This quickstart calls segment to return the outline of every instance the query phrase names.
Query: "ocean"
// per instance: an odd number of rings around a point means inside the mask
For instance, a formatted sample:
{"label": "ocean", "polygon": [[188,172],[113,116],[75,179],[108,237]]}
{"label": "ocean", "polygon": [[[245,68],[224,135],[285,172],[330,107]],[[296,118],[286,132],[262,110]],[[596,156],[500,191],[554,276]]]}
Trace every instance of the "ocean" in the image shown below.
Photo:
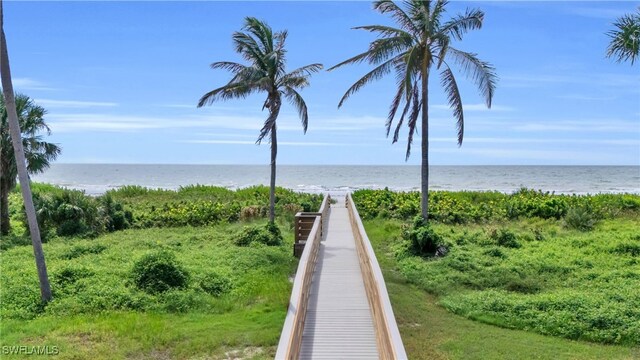
{"label": "ocean", "polygon": [[[454,190],[514,192],[522,187],[565,194],[610,193],[640,193],[640,166],[431,166],[430,171],[430,190]],[[269,183],[270,170],[268,165],[161,165],[103,164],[53,164],[45,173],[33,176],[33,181],[49,183],[65,187],[83,190],[88,194],[95,195],[126,185],[137,185],[152,188],[176,189],[190,184],[213,185],[234,189]],[[420,166],[326,166],[304,165],[278,165],[277,170],[277,185],[299,191],[316,193],[327,192],[338,194],[365,188],[379,189],[387,187],[392,190],[404,191],[419,190],[420,182]]]}

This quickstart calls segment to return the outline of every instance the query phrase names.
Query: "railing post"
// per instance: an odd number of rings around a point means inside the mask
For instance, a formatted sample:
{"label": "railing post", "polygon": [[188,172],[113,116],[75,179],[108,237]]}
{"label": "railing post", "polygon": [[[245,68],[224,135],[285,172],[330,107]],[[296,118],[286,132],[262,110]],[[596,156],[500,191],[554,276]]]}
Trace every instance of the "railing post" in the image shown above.
{"label": "railing post", "polygon": [[300,212],[296,213],[294,221],[294,236],[293,255],[298,258],[301,256],[315,220],[319,217],[320,221],[319,233],[321,241],[324,239],[325,233],[325,227],[328,222],[327,220],[330,209],[330,201],[331,197],[328,193],[324,198],[319,212]]}

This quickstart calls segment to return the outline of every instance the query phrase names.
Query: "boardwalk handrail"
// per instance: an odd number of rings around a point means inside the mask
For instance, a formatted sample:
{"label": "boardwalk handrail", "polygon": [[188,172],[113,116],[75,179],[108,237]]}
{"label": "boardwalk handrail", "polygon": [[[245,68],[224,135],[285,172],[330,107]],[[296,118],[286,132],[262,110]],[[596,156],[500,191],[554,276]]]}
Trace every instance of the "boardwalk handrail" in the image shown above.
{"label": "boardwalk handrail", "polygon": [[377,344],[381,359],[407,359],[407,357],[397,325],[387,291],[383,276],[376,257],[350,193],[346,195],[346,203],[355,240],[368,299],[370,305],[375,326]]}
{"label": "boardwalk handrail", "polygon": [[287,315],[285,321],[281,334],[275,358],[278,359],[297,360],[299,356],[309,295],[321,240],[326,231],[323,231],[323,225],[328,223],[327,217],[330,211],[330,195],[325,196],[319,211],[320,216],[316,216],[313,225],[301,256],[299,262],[287,311]]}

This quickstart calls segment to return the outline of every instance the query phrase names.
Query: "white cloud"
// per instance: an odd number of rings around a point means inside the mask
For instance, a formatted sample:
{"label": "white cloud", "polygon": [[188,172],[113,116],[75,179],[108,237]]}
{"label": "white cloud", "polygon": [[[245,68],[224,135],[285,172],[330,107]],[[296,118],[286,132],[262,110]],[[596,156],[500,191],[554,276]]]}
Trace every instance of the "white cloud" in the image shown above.
{"label": "white cloud", "polygon": [[[605,145],[626,146],[640,146],[640,138],[634,139],[588,139],[566,138],[509,138],[487,137],[469,137],[464,139],[465,144],[471,143],[502,144],[557,144],[561,145],[568,144]],[[456,143],[458,139],[452,138],[431,138],[430,142],[449,143]]]}
{"label": "white cloud", "polygon": [[[251,115],[247,116],[218,114],[190,115],[166,117],[160,117],[90,113],[53,113],[47,116],[51,126],[55,132],[94,131],[119,132],[128,132],[149,129],[196,128],[208,128],[210,133],[212,129],[238,130],[250,130],[259,131],[263,126],[264,118]],[[309,123],[309,131],[317,132],[346,131],[361,131],[368,128],[383,128],[385,120],[380,118],[368,117],[346,117],[342,118],[321,118]],[[294,116],[289,116],[285,114],[278,119],[278,131],[303,131],[298,118]]]}
{"label": "white cloud", "polygon": [[41,99],[35,99],[35,103],[46,108],[77,108],[100,107],[115,107],[119,105],[117,103],[109,102],[78,101],[70,100],[63,100]]}
{"label": "white cloud", "polygon": [[595,73],[586,72],[578,74],[536,74],[530,73],[505,75],[501,77],[501,87],[510,88],[524,88],[537,87],[552,84],[565,84],[584,85],[606,87],[614,87],[619,88],[621,87],[630,88],[637,93],[637,85],[640,81],[640,77],[625,74],[605,73]]}
{"label": "white cloud", "polygon": [[556,98],[573,100],[588,101],[607,101],[614,100],[617,98],[613,96],[606,97],[602,96],[595,96],[576,94],[566,94],[564,95],[560,95]]}
{"label": "white cloud", "polygon": [[66,114],[62,113],[60,114],[52,114],[48,116],[49,124],[54,132],[98,131],[111,132],[127,132],[148,129],[156,129],[174,127],[180,127],[180,121],[176,120],[172,123],[169,119],[152,117],[102,114]]}
{"label": "white cloud", "polygon": [[640,130],[640,123],[614,120],[608,120],[604,119],[597,121],[593,120],[585,121],[564,121],[537,123],[524,123],[513,126],[513,129],[517,131],[530,132],[543,132],[554,131],[577,132],[626,132],[639,134]]}
{"label": "white cloud", "polygon": [[[367,146],[364,144],[346,144],[342,143],[320,142],[297,142],[279,141],[277,146],[298,146],[321,147],[326,147],[349,146]],[[190,140],[184,141],[184,143],[199,144],[214,144],[218,145],[220,144],[225,145],[229,144],[236,145],[256,145],[256,141],[234,140],[220,140],[214,139],[212,140]],[[267,143],[266,139],[263,143]]]}
{"label": "white cloud", "polygon": [[29,90],[54,90],[54,89],[39,81],[29,78],[12,78],[12,82],[14,89],[18,91]]}
{"label": "white cloud", "polygon": [[[466,111],[484,111],[501,112],[514,111],[515,109],[511,107],[507,106],[496,105],[492,105],[491,109],[487,108],[486,104],[482,103],[476,104],[463,104],[463,109]],[[441,110],[451,110],[450,106],[447,104],[436,104],[429,107]]]}
{"label": "white cloud", "polygon": [[196,109],[198,105],[194,104],[160,104],[156,106],[171,108],[181,108]]}

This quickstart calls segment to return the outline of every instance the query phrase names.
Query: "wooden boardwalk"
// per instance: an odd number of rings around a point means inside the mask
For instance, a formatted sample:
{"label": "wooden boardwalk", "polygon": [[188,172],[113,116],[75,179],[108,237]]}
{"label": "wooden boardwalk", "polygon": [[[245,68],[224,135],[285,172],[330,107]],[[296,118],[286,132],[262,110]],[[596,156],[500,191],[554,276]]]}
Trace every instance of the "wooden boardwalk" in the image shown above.
{"label": "wooden boardwalk", "polygon": [[304,327],[300,352],[300,359],[380,359],[376,343],[376,334],[357,253],[356,245],[347,209],[342,198],[338,203],[331,206],[332,208],[325,240],[320,245],[317,263],[313,277]]}
{"label": "wooden boardwalk", "polygon": [[[393,312],[380,267],[351,195],[336,199],[326,195],[318,212],[296,213],[294,254],[300,257],[288,307],[275,358],[279,360],[321,359],[405,360],[407,357]],[[339,201],[330,206],[331,199]]]}

